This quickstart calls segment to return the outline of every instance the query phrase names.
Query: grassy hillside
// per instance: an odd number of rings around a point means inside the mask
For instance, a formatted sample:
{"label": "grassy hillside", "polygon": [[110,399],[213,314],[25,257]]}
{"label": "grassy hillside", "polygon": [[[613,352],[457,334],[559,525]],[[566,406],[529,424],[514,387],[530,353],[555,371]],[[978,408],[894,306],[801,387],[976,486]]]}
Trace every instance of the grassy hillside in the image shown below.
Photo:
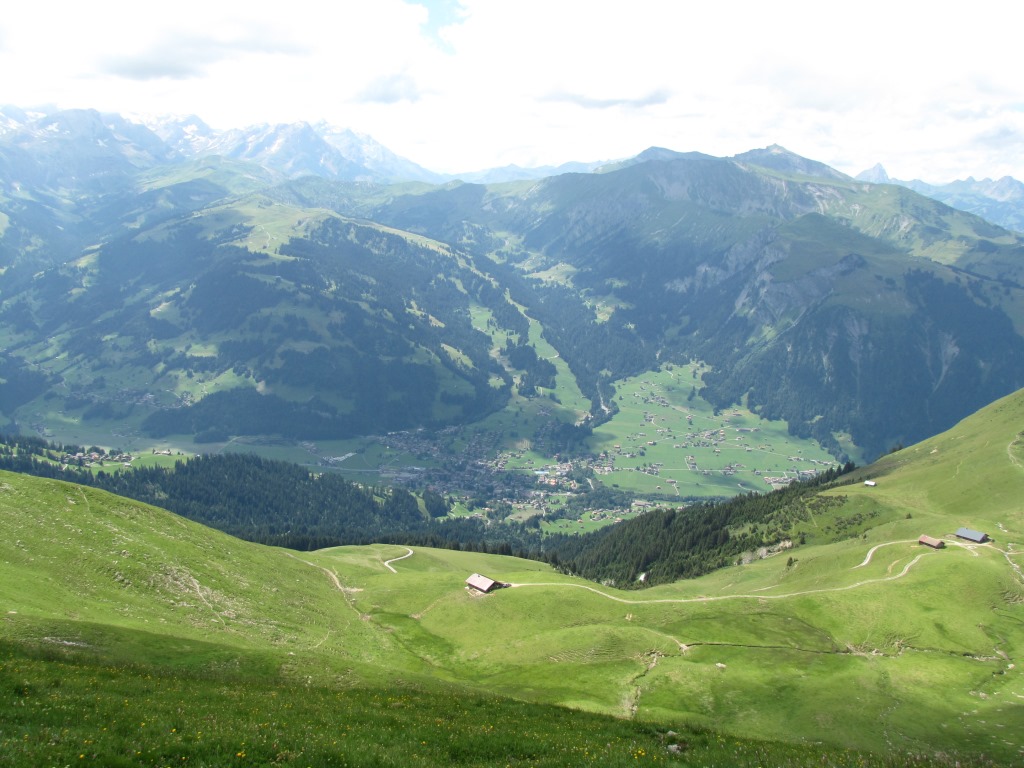
{"label": "grassy hillside", "polygon": [[[0,477],[0,600],[3,686],[15,695],[1,722],[3,753],[20,755],[9,764],[39,763],[63,727],[68,735],[55,753],[69,760],[119,749],[149,721],[164,729],[145,736],[153,754],[125,756],[126,764],[150,764],[182,754],[213,765],[241,752],[267,763],[279,752],[298,765],[301,743],[317,750],[314,764],[344,753],[354,764],[534,762],[538,764],[587,764],[604,744],[603,765],[645,759],[699,765],[811,765],[895,764],[921,756],[943,763],[1014,765],[1024,757],[1024,681],[1018,663],[1024,640],[1024,581],[1020,572],[1024,539],[1024,392],[995,403],[950,431],[862,470],[877,486],[856,483],[824,492],[834,499],[804,521],[806,545],[694,580],[628,593],[557,574],[539,563],[474,553],[416,549],[388,546],[338,548],[300,555],[239,542],[156,510],[78,487],[12,475]],[[469,593],[462,582],[476,571],[515,585],[486,596]],[[213,735],[218,750],[185,752],[184,729]],[[987,531],[995,541],[975,546],[951,536],[962,524]],[[88,735],[83,711],[107,719],[109,731]],[[364,740],[358,749],[332,744],[343,730]],[[938,551],[915,543],[922,532],[947,540]],[[202,726],[203,718],[234,718],[231,731]],[[622,719],[611,720],[547,709],[551,704]],[[557,734],[562,728],[579,729],[571,744]],[[687,742],[681,755],[666,749],[673,739]],[[148,675],[168,677],[160,687],[146,681]],[[85,680],[104,681],[87,694]],[[494,695],[538,705],[535,710]],[[336,708],[339,726],[323,713]]]}
{"label": "grassy hillside", "polygon": [[[466,676],[453,668],[452,648],[424,633],[410,637],[410,631],[429,609],[441,617],[450,601],[456,608],[498,606],[469,596],[460,585],[467,567],[512,568],[523,577],[548,577],[541,566],[516,560],[424,551],[391,566],[415,565],[393,573],[384,559],[403,554],[395,547],[352,548],[321,553],[318,564],[281,550],[246,544],[159,511],[75,486],[5,473],[0,477],[0,610],[0,766],[95,763],[120,766],[260,764],[317,765],[630,765],[646,762],[807,766],[819,764],[821,748],[733,737],[668,723],[634,721],[538,703],[547,698],[512,684],[508,668],[493,689],[518,694],[519,701],[484,692],[493,685],[484,679],[468,681],[479,693],[448,681]],[[835,765],[904,764],[851,752],[827,750]],[[365,613],[353,582],[378,584]],[[392,602],[386,614],[371,604],[382,597]],[[421,605],[417,616],[401,615],[412,605]]]}
{"label": "grassy hillside", "polygon": [[[0,337],[36,375],[58,376],[64,387],[59,398],[38,386],[22,417],[33,429],[60,434],[76,433],[76,423],[128,435],[141,431],[156,439],[187,433],[201,442],[225,442],[230,436],[275,434],[293,438],[340,438],[413,426],[469,422],[502,406],[508,386],[490,355],[490,338],[472,328],[467,312],[472,294],[490,284],[448,246],[378,225],[347,220],[327,212],[277,205],[260,195],[250,195],[102,243],[50,275],[56,281],[40,293],[29,290],[18,305],[19,327],[0,330]],[[0,406],[10,416],[14,410],[0,398]],[[499,295],[493,308],[508,304]]]}

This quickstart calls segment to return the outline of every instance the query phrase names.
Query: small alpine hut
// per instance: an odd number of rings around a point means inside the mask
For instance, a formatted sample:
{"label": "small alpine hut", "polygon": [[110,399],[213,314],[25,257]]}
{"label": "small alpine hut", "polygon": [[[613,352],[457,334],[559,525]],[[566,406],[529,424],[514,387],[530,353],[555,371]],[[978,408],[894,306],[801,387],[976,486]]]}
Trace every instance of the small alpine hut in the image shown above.
{"label": "small alpine hut", "polygon": [[474,572],[465,582],[469,587],[483,594],[487,594],[506,585],[502,583],[480,574]]}
{"label": "small alpine hut", "polygon": [[957,530],[955,535],[959,538],[967,540],[976,543],[985,543],[990,540],[988,534],[964,527],[962,527]]}
{"label": "small alpine hut", "polygon": [[926,535],[921,535],[919,539],[919,544],[925,545],[937,549],[945,548],[945,542],[939,539]]}

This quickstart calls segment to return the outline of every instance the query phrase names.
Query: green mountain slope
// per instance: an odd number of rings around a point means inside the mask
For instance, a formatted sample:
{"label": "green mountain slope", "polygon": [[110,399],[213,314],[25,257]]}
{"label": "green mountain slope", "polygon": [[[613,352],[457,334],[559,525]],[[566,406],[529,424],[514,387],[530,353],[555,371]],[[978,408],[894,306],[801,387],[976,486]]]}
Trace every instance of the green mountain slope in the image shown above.
{"label": "green mountain slope", "polygon": [[[1024,512],[1019,502],[1022,484],[1020,453],[1024,444],[1024,389],[969,417],[949,432],[883,458],[871,466],[830,481],[824,491],[811,485],[793,486],[763,497],[752,494],[710,507],[695,506],[682,511],[657,510],[602,532],[600,537],[569,539],[555,546],[564,570],[598,581],[637,588],[699,572],[727,552],[735,559],[749,560],[768,553],[799,552],[793,544],[829,544],[864,536],[884,523],[912,530],[917,526],[927,533],[931,525],[944,534],[963,527],[1006,532],[1008,524],[1018,525]],[[859,486],[863,478],[871,478],[881,486]]]}
{"label": "green mountain slope", "polygon": [[[575,340],[602,339],[584,348],[598,351],[621,340],[662,360],[703,359],[716,369],[704,379],[706,396],[722,408],[742,400],[768,417],[786,419],[797,434],[812,435],[838,452],[838,435],[848,432],[869,458],[939,431],[981,406],[1024,385],[1024,245],[1019,237],[966,213],[900,188],[859,183],[836,174],[810,176],[816,165],[784,152],[771,154],[771,168],[759,157],[732,160],[662,151],[604,174],[567,174],[524,186],[460,187],[396,199],[373,208],[372,218],[441,238],[455,237],[457,222],[478,221],[486,231],[470,245],[512,265],[533,284],[539,306],[556,305],[572,294],[603,310]],[[630,371],[601,366],[613,379]],[[486,235],[502,236],[497,248]]]}
{"label": "green mountain slope", "polygon": [[[106,765],[251,763],[312,766],[351,765],[492,765],[503,760],[538,765],[635,765],[637,761],[675,762],[680,754],[708,764],[759,765],[766,761],[804,767],[818,764],[822,748],[727,737],[707,731],[625,720],[481,693],[487,683],[451,686],[449,645],[396,633],[377,608],[355,604],[363,582],[378,571],[402,581],[406,599],[420,600],[432,584],[473,606],[481,603],[460,594],[463,569],[511,561],[447,554],[439,558],[426,551],[411,581],[383,559],[402,556],[400,547],[366,547],[332,551],[324,565],[285,551],[249,545],[156,510],[68,484],[3,473],[0,477],[0,682],[5,693],[0,720],[0,765],[22,765],[89,760]],[[873,756],[825,748],[839,766],[871,765]],[[538,566],[519,562],[520,573],[537,573]]]}
{"label": "green mountain slope", "polygon": [[[0,487],[0,601],[3,638],[27,647],[80,650],[174,667],[219,670],[244,663],[287,680],[307,678],[320,684],[410,682],[429,687],[442,684],[660,723],[664,729],[706,725],[736,736],[820,743],[885,755],[945,755],[964,764],[1015,765],[1024,753],[1018,725],[1024,712],[1024,678],[1019,668],[1024,610],[1021,546],[1024,541],[1023,392],[993,404],[945,433],[862,470],[876,485],[856,483],[827,490],[796,525],[805,532],[807,544],[692,580],[629,593],[557,574],[539,563],[471,553],[392,547],[338,548],[300,556],[235,541],[147,507],[74,486],[5,474]],[[475,571],[514,585],[488,596],[473,595],[462,582]],[[952,536],[961,525],[985,530],[995,541],[977,546]],[[947,547],[938,551],[916,543],[921,533],[943,538]]]}
{"label": "green mountain slope", "polygon": [[1024,390],[1002,399],[964,420],[951,430],[885,457],[863,471],[865,477],[877,478],[878,484],[874,498],[910,512],[936,515],[938,519],[989,532],[992,537],[1005,543],[1019,537],[1024,513]]}
{"label": "green mountain slope", "polygon": [[[284,551],[252,546],[170,514],[104,493],[56,481],[42,482],[4,472],[2,492],[4,637],[39,640],[48,635],[129,661],[159,660],[161,664],[218,667],[250,654],[275,675],[290,652],[299,652],[323,640],[334,660],[329,674],[341,676],[373,667],[373,651],[367,657],[354,650],[366,628],[352,612],[333,609],[346,598],[320,569]],[[298,675],[311,660],[300,654],[293,662]]]}
{"label": "green mountain slope", "polygon": [[[518,386],[532,397],[552,376],[525,348],[543,347],[564,364],[553,395],[573,400],[560,419],[605,418],[615,409],[614,382],[669,364],[706,363],[702,395],[720,410],[740,403],[769,419],[786,421],[795,436],[815,439],[835,456],[874,457],[948,427],[982,405],[1024,385],[1024,242],[1016,235],[901,187],[861,183],[776,146],[728,158],[655,149],[599,172],[493,185],[361,184],[308,178],[287,181],[258,166],[213,158],[187,163],[162,159],[154,134],[136,137],[118,122],[85,113],[65,116],[89,136],[110,135],[101,158],[83,150],[79,165],[109,160],[101,190],[73,185],[46,162],[76,152],[73,131],[64,143],[9,147],[0,164],[0,343],[4,366],[0,406],[6,418],[56,436],[84,420],[113,431],[220,441],[237,435],[273,435],[296,441],[474,422],[505,407]],[[38,171],[20,183],[21,167]]]}
{"label": "green mountain slope", "polygon": [[470,304],[485,306],[495,315],[523,318],[483,276],[447,245],[334,214],[275,205],[259,195],[205,208],[202,213],[159,225],[99,246],[75,262],[56,268],[9,306],[5,315],[18,323],[8,337],[8,348],[60,385],[68,410],[85,410],[85,418],[129,418],[150,434],[187,433],[208,441],[234,435],[275,433],[291,437],[338,437],[474,419],[504,402],[508,377],[491,355],[492,339],[471,326]]}

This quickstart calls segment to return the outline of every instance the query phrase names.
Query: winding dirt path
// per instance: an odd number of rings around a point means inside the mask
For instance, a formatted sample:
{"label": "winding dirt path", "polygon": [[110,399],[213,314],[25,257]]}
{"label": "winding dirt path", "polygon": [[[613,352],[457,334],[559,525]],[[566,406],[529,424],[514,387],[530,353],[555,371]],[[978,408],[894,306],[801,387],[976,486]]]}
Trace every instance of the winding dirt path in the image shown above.
{"label": "winding dirt path", "polygon": [[299,557],[289,552],[283,552],[288,556],[314,568],[316,568],[322,571],[330,578],[336,589],[342,592],[346,591],[335,573],[329,569],[325,567]]}
{"label": "winding dirt path", "polygon": [[204,596],[201,586],[194,576],[186,571],[188,578],[195,593],[199,599],[213,615],[217,621],[226,626],[226,623],[223,618]]}
{"label": "winding dirt path", "polygon": [[362,615],[356,607],[350,593],[362,591],[361,588],[347,588],[343,586],[338,577],[333,571],[326,567],[317,564],[299,557],[289,552],[284,552],[285,555],[316,569],[320,570],[327,575],[335,587],[343,596],[347,605],[358,615],[362,618]]}
{"label": "winding dirt path", "polygon": [[403,555],[383,562],[383,565],[387,568],[393,573],[397,573],[397,570],[390,564],[404,559],[412,556],[414,552],[411,548],[407,548],[407,552]]}
{"label": "winding dirt path", "polygon": [[613,601],[633,605],[662,603],[669,604],[686,604],[741,599],[772,600],[816,594],[847,591],[871,584],[893,581],[905,577],[922,558],[936,554],[936,552],[926,552],[918,555],[912,560],[896,575],[860,581],[846,586],[806,590],[777,595],[757,594],[743,594],[719,596],[706,596],[691,598],[668,598],[649,600],[636,600],[617,597],[585,585],[553,582],[541,583],[511,583],[510,588],[540,586],[578,588],[588,590]]}
{"label": "winding dirt path", "polygon": [[1024,465],[1014,456],[1013,449],[1022,442],[1022,436],[1019,436],[1009,443],[1007,447],[1007,452],[1010,462],[1019,469],[1024,470]]}
{"label": "winding dirt path", "polygon": [[866,555],[864,560],[858,565],[854,566],[850,569],[857,569],[865,566],[869,564],[874,554],[879,548],[893,544],[910,543],[916,543],[918,540],[899,540],[901,541],[884,542],[886,543],[879,544],[871,548]]}

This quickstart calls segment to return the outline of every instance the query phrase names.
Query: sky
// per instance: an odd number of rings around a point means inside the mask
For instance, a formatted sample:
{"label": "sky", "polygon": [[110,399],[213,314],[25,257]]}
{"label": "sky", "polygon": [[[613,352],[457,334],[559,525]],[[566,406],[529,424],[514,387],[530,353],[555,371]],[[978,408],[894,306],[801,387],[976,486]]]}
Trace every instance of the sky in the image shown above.
{"label": "sky", "polygon": [[659,0],[293,0],[185,0],[156,4],[115,0],[9,3],[0,17],[0,103],[21,107],[91,108],[128,115],[194,114],[215,128],[321,120],[371,136],[391,150],[435,172],[456,173],[514,164],[524,167],[628,158],[651,146],[725,156],[775,144],[853,175],[880,162],[892,178],[943,183],[960,178],[1024,178],[1024,77],[1020,76],[1020,30],[1024,12],[1006,1],[860,0],[856,3]]}

